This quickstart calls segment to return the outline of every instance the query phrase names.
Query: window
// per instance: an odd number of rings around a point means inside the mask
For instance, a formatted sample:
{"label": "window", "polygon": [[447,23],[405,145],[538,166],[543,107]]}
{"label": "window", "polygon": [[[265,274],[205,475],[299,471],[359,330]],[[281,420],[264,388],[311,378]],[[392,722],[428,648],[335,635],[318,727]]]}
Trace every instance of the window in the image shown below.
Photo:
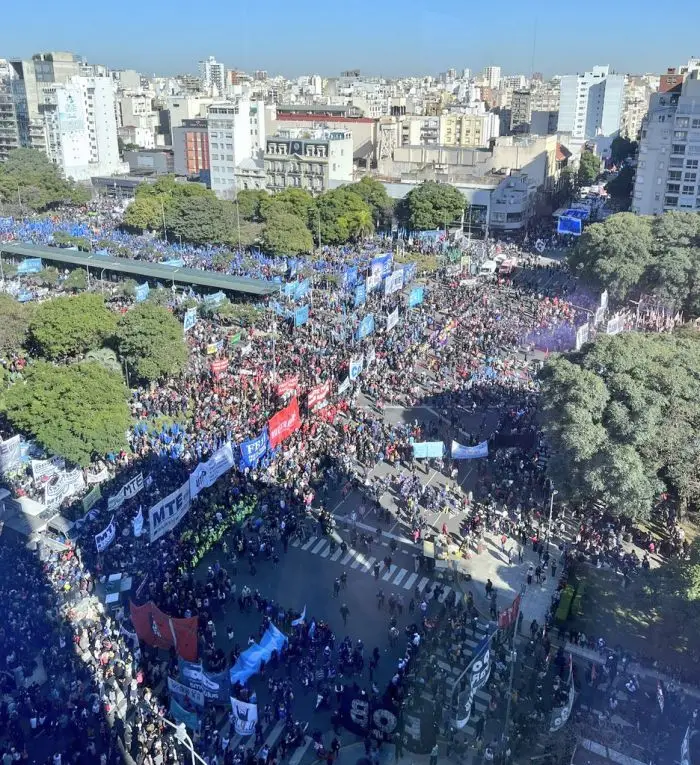
{"label": "window", "polygon": [[676,127],[681,128],[687,128],[689,125],[689,118],[687,117],[677,117],[676,120]]}
{"label": "window", "polygon": [[216,154],[211,154],[211,159],[214,160],[218,160],[219,158],[219,157],[218,153],[214,153]]}
{"label": "window", "polygon": [[682,192],[685,195],[693,195],[695,192],[695,187],[692,185],[683,185]]}
{"label": "window", "polygon": [[676,206],[678,201],[678,197],[676,196],[667,196],[664,200],[664,205],[667,206]]}
{"label": "window", "polygon": [[683,166],[683,159],[681,158],[677,158],[671,157],[669,163],[669,167],[673,167],[680,168]]}
{"label": "window", "polygon": [[698,169],[699,164],[699,160],[695,159],[688,159],[690,160],[686,160],[685,164],[686,168],[691,169]]}
{"label": "window", "polygon": [[685,146],[681,144],[673,144],[672,147],[672,153],[677,154],[684,154],[685,152]]}
{"label": "window", "polygon": [[686,140],[688,135],[687,131],[684,131],[676,130],[673,135],[674,139],[681,140]]}
{"label": "window", "polygon": [[232,162],[233,160],[233,155],[231,154],[227,154],[226,157],[226,161]]}
{"label": "window", "polygon": [[696,118],[693,118],[692,121],[692,128],[696,129],[700,128],[700,119]]}
{"label": "window", "polygon": [[679,193],[680,189],[680,184],[674,183],[669,183],[666,188],[667,192],[675,193]]}
{"label": "window", "polygon": [[680,170],[676,171],[669,171],[668,176],[668,180],[671,181],[680,181],[681,179],[682,174]]}
{"label": "window", "polygon": [[684,176],[683,180],[687,182],[696,182],[697,178],[697,173],[693,172],[686,172]]}

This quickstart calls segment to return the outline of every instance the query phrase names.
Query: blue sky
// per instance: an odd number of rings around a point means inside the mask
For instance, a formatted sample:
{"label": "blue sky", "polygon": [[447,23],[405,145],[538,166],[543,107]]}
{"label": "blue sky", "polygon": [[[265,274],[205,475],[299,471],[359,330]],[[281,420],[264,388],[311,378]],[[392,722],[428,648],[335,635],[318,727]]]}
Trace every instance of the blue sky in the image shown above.
{"label": "blue sky", "polygon": [[700,3],[696,0],[678,0],[667,8],[650,0],[590,0],[580,3],[545,0],[501,0],[497,2],[446,0],[419,2],[415,0],[358,0],[322,3],[234,0],[203,2],[176,0],[122,0],[116,3],[73,0],[63,3],[41,0],[37,3],[4,2],[0,27],[0,57],[28,57],[33,53],[48,50],[69,50],[114,68],[135,68],[145,73],[168,74],[196,71],[198,60],[212,54],[232,68],[260,69],[292,76],[308,72],[331,76],[343,69],[359,68],[366,73],[387,75],[436,73],[449,67],[479,69],[490,64],[500,65],[505,73],[528,73],[531,68],[534,32],[537,25],[534,69],[547,75],[578,72],[597,64],[609,64],[618,72],[662,72],[700,53]]}

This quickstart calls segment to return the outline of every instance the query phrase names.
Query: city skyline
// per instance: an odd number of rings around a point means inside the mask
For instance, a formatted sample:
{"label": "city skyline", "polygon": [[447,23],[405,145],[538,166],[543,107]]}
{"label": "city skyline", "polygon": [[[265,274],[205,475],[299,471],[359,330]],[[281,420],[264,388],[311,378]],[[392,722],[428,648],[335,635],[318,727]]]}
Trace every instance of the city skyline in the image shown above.
{"label": "city skyline", "polygon": [[[489,65],[500,66],[504,74],[542,72],[545,77],[583,72],[596,64],[608,64],[616,73],[660,73],[696,54],[695,24],[659,26],[653,15],[644,13],[651,3],[623,0],[606,8],[606,16],[599,24],[573,31],[552,0],[539,0],[525,8],[513,2],[504,2],[494,31],[489,7],[464,9],[451,0],[434,10],[415,10],[407,21],[405,7],[392,0],[376,7],[362,0],[352,6],[352,19],[344,19],[339,12],[325,12],[311,18],[276,0],[263,7],[238,9],[216,4],[205,17],[189,17],[185,25],[175,6],[157,2],[145,7],[128,0],[120,7],[139,22],[119,28],[106,10],[81,2],[73,4],[68,14],[63,6],[46,6],[39,21],[19,5],[5,11],[4,35],[0,33],[0,55],[7,58],[25,58],[42,51],[61,50],[74,52],[92,63],[100,63],[114,69],[135,69],[149,75],[165,76],[197,72],[197,62],[211,54],[231,68],[249,71],[261,69],[288,77],[317,73],[325,77],[336,76],[342,70],[359,68],[366,75],[390,78],[431,75],[450,68],[478,71]],[[696,4],[682,0],[676,12],[700,19]],[[364,10],[371,11],[371,24],[364,23],[357,32],[354,21]],[[408,36],[399,34],[398,23],[408,24]],[[99,27],[110,30],[109,38],[94,34]],[[475,37],[471,29],[484,31]],[[217,25],[210,24],[216,14]]]}

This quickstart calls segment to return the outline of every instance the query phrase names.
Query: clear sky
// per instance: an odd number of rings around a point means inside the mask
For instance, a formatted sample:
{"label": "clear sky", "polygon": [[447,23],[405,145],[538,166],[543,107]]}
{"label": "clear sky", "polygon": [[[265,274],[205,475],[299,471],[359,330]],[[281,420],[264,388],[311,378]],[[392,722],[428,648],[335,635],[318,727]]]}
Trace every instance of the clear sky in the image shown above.
{"label": "clear sky", "polygon": [[313,72],[332,77],[344,69],[358,68],[370,75],[436,74],[450,67],[478,70],[489,64],[501,65],[504,73],[529,73],[532,67],[535,32],[534,69],[548,75],[580,72],[596,64],[609,64],[620,73],[662,72],[700,54],[700,0],[678,0],[669,6],[649,0],[588,0],[582,3],[547,0],[426,0],[344,0],[326,3],[273,0],[187,0],[67,0],[63,2],[3,2],[0,17],[0,57],[28,57],[33,53],[50,50],[71,51],[114,68],[133,68],[148,74],[196,73],[198,60],[212,54],[229,67],[247,70],[261,69],[290,76]]}

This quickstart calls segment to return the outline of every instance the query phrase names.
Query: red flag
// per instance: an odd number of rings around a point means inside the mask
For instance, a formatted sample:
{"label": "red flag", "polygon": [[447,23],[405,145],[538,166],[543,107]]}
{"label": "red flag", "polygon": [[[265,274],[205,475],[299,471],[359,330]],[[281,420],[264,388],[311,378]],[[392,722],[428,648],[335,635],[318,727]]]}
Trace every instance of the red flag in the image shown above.
{"label": "red flag", "polygon": [[142,606],[137,606],[131,601],[130,606],[130,615],[137,634],[146,644],[159,648],[168,649],[174,645],[173,636],[170,627],[169,618],[150,601]]}
{"label": "red flag", "polygon": [[270,445],[273,449],[298,429],[301,425],[297,399],[295,396],[290,403],[284,408],[271,417],[268,424],[269,428],[269,437]]}
{"label": "red flag", "polygon": [[299,376],[297,375],[288,377],[277,385],[277,395],[281,397],[290,392],[295,391],[298,385],[299,381]]}
{"label": "red flag", "polygon": [[186,661],[196,662],[198,658],[198,646],[197,633],[198,621],[196,616],[189,618],[171,618],[172,629],[175,636],[177,654]]}
{"label": "red flag", "polygon": [[211,363],[211,370],[213,374],[217,377],[228,369],[228,359],[217,359]]}

